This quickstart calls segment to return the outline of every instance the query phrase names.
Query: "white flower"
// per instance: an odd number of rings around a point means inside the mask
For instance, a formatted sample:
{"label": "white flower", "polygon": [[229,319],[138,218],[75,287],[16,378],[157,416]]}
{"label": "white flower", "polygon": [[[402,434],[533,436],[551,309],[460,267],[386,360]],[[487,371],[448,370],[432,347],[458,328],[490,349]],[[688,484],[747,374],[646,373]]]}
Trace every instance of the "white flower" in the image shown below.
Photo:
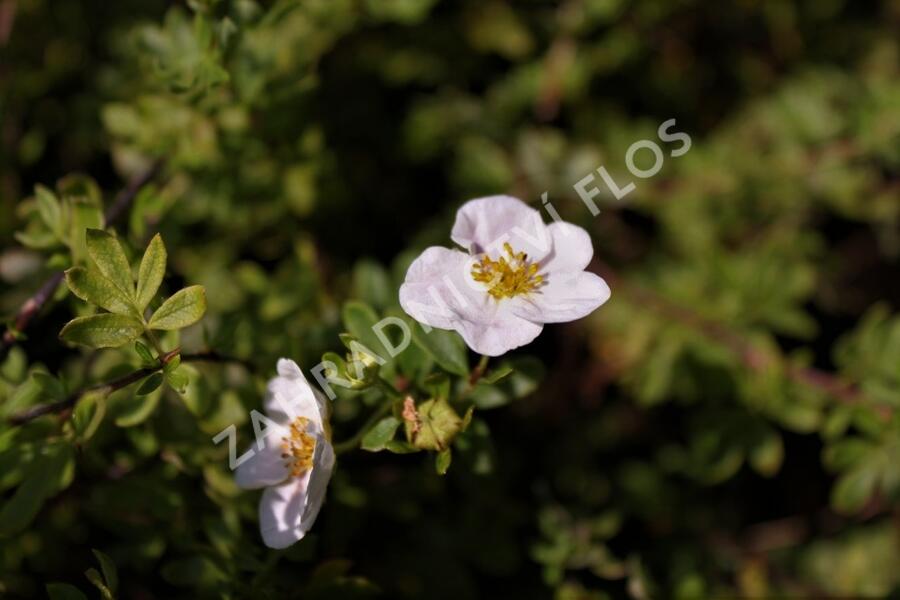
{"label": "white flower", "polygon": [[459,209],[450,237],[468,252],[438,247],[429,247],[411,264],[399,293],[401,306],[409,315],[428,326],[457,331],[475,352],[496,357],[533,340],[542,332],[543,324],[571,321],[586,316],[610,298],[610,289],[601,277],[584,270],[593,256],[592,243],[586,230],[563,221],[545,225],[538,211],[511,196],[492,196],[469,201]]}
{"label": "white flower", "polygon": [[264,406],[268,419],[261,442],[264,446],[253,445],[254,455],[238,466],[235,475],[236,484],[245,489],[265,488],[259,506],[260,529],[265,544],[272,548],[284,548],[300,540],[312,526],[322,505],[335,461],[335,455],[330,442],[330,431],[327,424],[327,407],[325,398],[310,386],[296,363],[288,359],[280,359],[277,364],[277,376],[268,383]]}

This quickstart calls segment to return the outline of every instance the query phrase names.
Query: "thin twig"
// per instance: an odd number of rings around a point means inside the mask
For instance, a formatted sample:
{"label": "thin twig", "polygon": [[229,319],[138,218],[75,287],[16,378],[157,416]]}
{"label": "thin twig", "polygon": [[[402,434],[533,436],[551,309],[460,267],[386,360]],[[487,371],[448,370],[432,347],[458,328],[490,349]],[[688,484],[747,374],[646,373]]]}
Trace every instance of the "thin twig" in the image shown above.
{"label": "thin twig", "polygon": [[[740,358],[746,367],[754,371],[763,371],[772,364],[772,359],[755,348],[740,335],[721,324],[707,319],[691,311],[671,302],[649,290],[626,284],[610,266],[599,261],[595,261],[599,273],[614,287],[619,289],[641,304],[668,318],[688,326],[707,337],[724,345]],[[815,368],[788,364],[784,366],[784,375],[793,382],[826,394],[846,404],[863,404],[866,399],[858,387],[837,377],[830,373]],[[883,407],[872,406],[883,417],[889,417],[890,413]]]}
{"label": "thin twig", "polygon": [[[61,413],[74,408],[80,399],[92,392],[101,392],[109,394],[141,380],[163,369],[167,363],[180,353],[178,348],[161,356],[159,366],[142,368],[111,381],[87,387],[74,392],[63,399],[55,402],[36,405],[8,418],[9,423],[14,426],[21,425],[44,415]],[[181,355],[182,362],[216,362],[220,363],[231,362],[244,365],[252,370],[252,365],[242,359],[229,357],[213,352],[204,352],[200,353]]]}
{"label": "thin twig", "polygon": [[[57,272],[52,275],[19,309],[13,321],[13,326],[7,329],[0,340],[0,360],[4,357],[11,347],[16,344],[19,336],[29,325],[32,320],[53,295],[64,278],[64,272]],[[158,176],[162,168],[162,161],[156,161],[148,170],[130,180],[126,186],[116,197],[105,213],[104,220],[106,226],[110,226],[119,220],[125,213],[141,189]]]}
{"label": "thin twig", "polygon": [[128,210],[141,189],[156,178],[161,172],[164,162],[160,159],[154,162],[148,170],[136,176],[130,180],[126,186],[116,197],[107,209],[104,216],[105,224],[107,227],[117,222]]}
{"label": "thin twig", "polygon": [[10,39],[15,21],[17,5],[16,0],[3,0],[0,4],[0,47],[7,45]]}

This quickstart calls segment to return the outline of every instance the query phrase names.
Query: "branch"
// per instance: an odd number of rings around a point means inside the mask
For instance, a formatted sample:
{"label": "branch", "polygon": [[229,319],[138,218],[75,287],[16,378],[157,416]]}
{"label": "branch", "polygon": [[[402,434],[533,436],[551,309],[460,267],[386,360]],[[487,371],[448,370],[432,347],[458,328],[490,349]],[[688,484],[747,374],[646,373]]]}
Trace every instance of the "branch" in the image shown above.
{"label": "branch", "polygon": [[126,186],[116,197],[112,203],[107,209],[104,216],[105,225],[108,227],[116,222],[125,214],[140,191],[145,186],[157,177],[161,172],[164,162],[160,159],[154,162],[148,170],[136,176],[129,181]]}
{"label": "branch", "polygon": [[[49,414],[61,413],[74,408],[82,397],[89,393],[100,391],[107,395],[139,381],[161,370],[169,361],[180,353],[179,348],[160,356],[160,366],[152,368],[141,368],[109,382],[93,385],[74,392],[65,398],[56,402],[39,404],[8,418],[8,422],[14,426],[21,425],[42,416]],[[180,355],[182,362],[203,362],[234,363],[243,365],[252,371],[254,365],[243,359],[230,357],[213,352]]]}
{"label": "branch", "polygon": [[[7,329],[0,340],[0,360],[4,357],[8,351],[17,341],[19,333],[23,332],[34,318],[53,295],[64,278],[64,272],[57,272],[52,275],[19,309],[13,321],[13,326]],[[148,170],[130,180],[126,186],[116,197],[105,213],[104,220],[106,226],[112,225],[124,215],[141,189],[158,176],[162,168],[162,161],[156,161]]]}
{"label": "branch", "polygon": [[0,4],[0,47],[7,45],[10,39],[15,21],[16,11],[17,5],[16,0],[3,0]]}
{"label": "branch", "polygon": [[[609,265],[596,260],[598,272],[609,282],[611,287],[617,287],[636,300],[643,306],[649,307],[665,317],[692,328],[707,337],[724,345],[740,358],[746,367],[754,371],[762,371],[772,364],[772,358],[762,353],[740,335],[721,324],[703,317],[691,311],[671,302],[647,289],[632,286],[624,282]],[[863,404],[867,400],[858,387],[839,378],[832,374],[813,367],[805,367],[789,364],[784,366],[784,374],[790,380],[796,383],[823,393],[847,404]],[[889,417],[890,413],[885,407],[872,406],[881,417]]]}

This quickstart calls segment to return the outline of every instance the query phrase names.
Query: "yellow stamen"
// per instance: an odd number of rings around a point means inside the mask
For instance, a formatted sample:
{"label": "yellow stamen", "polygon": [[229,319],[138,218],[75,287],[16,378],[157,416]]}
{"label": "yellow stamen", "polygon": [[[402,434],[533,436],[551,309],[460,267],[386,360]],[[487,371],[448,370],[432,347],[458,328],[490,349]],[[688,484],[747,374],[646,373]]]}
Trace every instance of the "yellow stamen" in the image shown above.
{"label": "yellow stamen", "polygon": [[299,477],[306,473],[312,466],[316,442],[315,437],[308,432],[309,419],[305,417],[298,417],[291,423],[288,434],[282,437],[282,457],[285,461],[285,466],[293,477]]}
{"label": "yellow stamen", "polygon": [[501,256],[496,260],[492,260],[486,255],[482,256],[480,261],[472,265],[471,274],[474,280],[486,284],[490,295],[498,300],[519,295],[531,293],[539,288],[544,280],[542,276],[537,274],[539,268],[538,264],[529,262],[527,255],[523,252],[516,253],[508,242],[503,245],[508,258]]}

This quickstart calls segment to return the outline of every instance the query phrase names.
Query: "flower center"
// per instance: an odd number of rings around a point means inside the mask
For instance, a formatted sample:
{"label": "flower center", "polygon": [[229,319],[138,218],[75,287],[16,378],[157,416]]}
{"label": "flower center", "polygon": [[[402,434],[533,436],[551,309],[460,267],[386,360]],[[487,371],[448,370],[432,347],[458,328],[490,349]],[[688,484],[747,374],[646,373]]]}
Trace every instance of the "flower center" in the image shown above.
{"label": "flower center", "polygon": [[482,256],[481,260],[472,266],[471,273],[473,280],[486,284],[490,295],[498,300],[532,292],[541,286],[544,280],[542,276],[537,274],[539,266],[535,263],[531,263],[524,252],[515,252],[508,242],[503,244],[507,257],[501,256],[496,260],[492,260],[486,255]]}
{"label": "flower center", "polygon": [[291,476],[298,477],[303,475],[312,467],[313,457],[316,445],[316,438],[308,432],[309,419],[305,417],[297,417],[291,424],[287,435],[282,437],[282,457],[285,461],[285,465]]}

